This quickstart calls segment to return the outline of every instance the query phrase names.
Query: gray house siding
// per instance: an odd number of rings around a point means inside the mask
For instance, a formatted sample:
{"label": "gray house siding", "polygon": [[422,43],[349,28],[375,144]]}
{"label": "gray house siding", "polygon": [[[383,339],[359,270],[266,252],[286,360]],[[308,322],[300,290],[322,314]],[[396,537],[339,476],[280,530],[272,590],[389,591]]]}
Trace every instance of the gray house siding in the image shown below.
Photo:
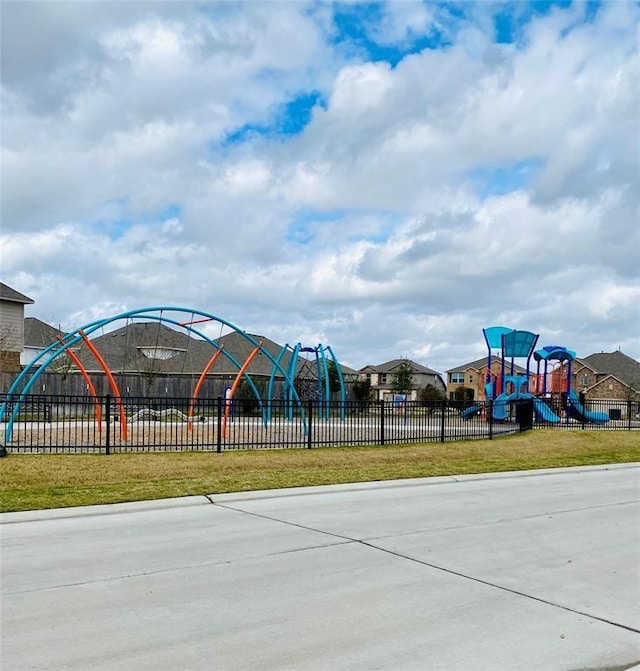
{"label": "gray house siding", "polygon": [[24,304],[0,300],[0,337],[2,348],[5,352],[15,352],[19,353],[23,350],[24,330]]}

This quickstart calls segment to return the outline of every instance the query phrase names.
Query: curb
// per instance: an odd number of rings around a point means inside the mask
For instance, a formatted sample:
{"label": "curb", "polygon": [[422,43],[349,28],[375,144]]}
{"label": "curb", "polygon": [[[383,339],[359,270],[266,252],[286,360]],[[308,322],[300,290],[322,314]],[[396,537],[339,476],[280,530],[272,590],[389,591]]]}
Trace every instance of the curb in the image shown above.
{"label": "curb", "polygon": [[210,505],[210,501],[204,496],[186,496],[181,497],[109,504],[103,504],[86,506],[39,510],[0,513],[0,525],[10,523],[44,521],[83,517],[144,512],[167,509],[192,507],[200,505]]}
{"label": "curb", "polygon": [[629,463],[528,470],[430,477],[382,481],[372,481],[364,482],[264,490],[260,490],[207,495],[207,499],[213,503],[224,503],[264,499],[284,498],[294,496],[323,495],[321,494],[425,486],[488,480],[527,478],[534,477],[615,470],[640,468],[640,462],[629,462]]}
{"label": "curb", "polygon": [[133,513],[265,499],[285,498],[295,496],[310,496],[336,493],[440,485],[477,481],[512,479],[629,469],[640,469],[640,462],[629,463],[528,470],[478,474],[458,475],[338,484],[204,495],[77,507],[0,513],[0,524],[57,520],[84,517]]}

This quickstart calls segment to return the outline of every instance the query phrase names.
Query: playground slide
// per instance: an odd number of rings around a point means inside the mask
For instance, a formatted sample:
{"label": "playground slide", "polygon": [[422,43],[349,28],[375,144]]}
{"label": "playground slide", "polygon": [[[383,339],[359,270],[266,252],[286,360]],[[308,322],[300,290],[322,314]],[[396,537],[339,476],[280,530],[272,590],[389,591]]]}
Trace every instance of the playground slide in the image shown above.
{"label": "playground slide", "polygon": [[517,399],[517,394],[509,394],[503,393],[496,397],[493,406],[493,419],[499,421],[505,421],[507,418],[507,405],[513,400]]}
{"label": "playground slide", "polygon": [[480,412],[482,410],[482,406],[478,405],[474,405],[464,410],[460,413],[460,417],[464,419],[469,419]]}
{"label": "playground slide", "polygon": [[594,412],[586,410],[580,401],[578,395],[572,388],[569,393],[568,402],[568,408],[571,416],[580,421],[590,422],[594,423],[603,424],[609,422],[609,417],[607,413],[598,412]]}
{"label": "playground slide", "polygon": [[560,419],[549,407],[549,406],[540,399],[536,397],[532,397],[534,405],[534,411],[538,419],[546,422],[553,423],[559,423]]}

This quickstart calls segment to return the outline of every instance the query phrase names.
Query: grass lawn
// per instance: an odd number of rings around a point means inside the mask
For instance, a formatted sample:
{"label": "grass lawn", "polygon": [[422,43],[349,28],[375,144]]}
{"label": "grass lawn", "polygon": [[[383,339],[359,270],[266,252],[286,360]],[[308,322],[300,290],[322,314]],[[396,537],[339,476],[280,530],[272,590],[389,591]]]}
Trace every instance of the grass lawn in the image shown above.
{"label": "grass lawn", "polygon": [[97,455],[12,455],[0,460],[0,512],[144,500],[191,495],[289,487],[475,473],[640,461],[640,432],[566,431],[549,429],[533,431],[493,440],[430,443],[404,446],[325,448],[306,450],[232,451],[220,454],[195,452]]}

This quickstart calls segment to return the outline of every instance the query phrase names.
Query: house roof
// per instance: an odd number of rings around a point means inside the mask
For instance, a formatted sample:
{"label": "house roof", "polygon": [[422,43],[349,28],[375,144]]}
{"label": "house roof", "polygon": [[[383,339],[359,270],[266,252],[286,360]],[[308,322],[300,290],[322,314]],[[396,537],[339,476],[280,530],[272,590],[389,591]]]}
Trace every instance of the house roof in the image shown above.
{"label": "house roof", "polygon": [[44,348],[51,344],[57,339],[59,335],[63,335],[62,331],[34,317],[26,317],[24,320],[24,347]]}
{"label": "house roof", "polygon": [[[100,353],[112,373],[169,374],[199,375],[206,367],[217,350],[208,342],[158,322],[134,322],[90,340]],[[275,359],[280,355],[283,346],[264,336],[249,334],[257,341],[262,343],[262,349],[253,359],[247,371],[251,375],[270,376],[274,365],[265,352]],[[256,347],[239,333],[234,331],[214,340],[242,366]],[[220,354],[210,370],[210,374],[235,376],[239,368],[224,354]],[[88,371],[101,371],[100,367],[95,358],[86,346],[79,342],[75,353]],[[316,378],[316,361],[299,356],[296,376]],[[286,351],[279,363],[287,371],[291,361],[291,351]],[[350,369],[342,367],[343,373],[349,373]],[[282,374],[277,372],[275,376],[281,378]]]}
{"label": "house roof", "polygon": [[[445,371],[448,373],[464,372],[471,368],[479,371],[487,366],[487,356],[482,358],[456,367]],[[513,369],[520,373],[525,373],[526,369],[516,364]],[[496,362],[501,362],[501,358],[492,354],[491,359],[492,366]],[[505,366],[508,367],[510,366],[509,362],[505,360]]]}
{"label": "house roof", "polygon": [[[123,372],[147,374],[199,374],[204,370],[216,351],[208,342],[158,322],[135,322],[90,340],[101,354],[110,370],[115,373]],[[254,349],[252,344],[235,331],[216,340],[223,347],[223,351],[233,357],[242,365]],[[253,360],[248,370],[252,375],[270,375],[273,364],[261,351]],[[220,375],[236,375],[238,368],[222,353],[209,372]],[[85,345],[78,347],[77,355],[87,370],[100,370],[96,360]],[[258,337],[263,343],[263,348],[275,357],[282,348],[268,338]]]}
{"label": "house roof", "polygon": [[360,369],[360,372],[385,373],[391,373],[403,363],[408,363],[411,367],[412,371],[414,374],[418,373],[439,376],[438,372],[411,360],[405,359],[394,359],[378,365],[368,365]]}
{"label": "house roof", "polygon": [[[446,371],[448,373],[463,372],[470,368],[477,370],[479,370],[486,365],[487,361],[487,357],[483,357],[483,358],[464,364],[455,367]],[[498,357],[491,355],[492,362],[501,360]]]}
{"label": "house roof", "polygon": [[0,300],[24,304],[32,304],[35,302],[30,298],[5,284],[0,281]]}
{"label": "house roof", "polygon": [[610,353],[595,353],[577,360],[587,365],[598,374],[603,374],[612,375],[636,391],[640,391],[640,362],[639,362],[618,350]]}

